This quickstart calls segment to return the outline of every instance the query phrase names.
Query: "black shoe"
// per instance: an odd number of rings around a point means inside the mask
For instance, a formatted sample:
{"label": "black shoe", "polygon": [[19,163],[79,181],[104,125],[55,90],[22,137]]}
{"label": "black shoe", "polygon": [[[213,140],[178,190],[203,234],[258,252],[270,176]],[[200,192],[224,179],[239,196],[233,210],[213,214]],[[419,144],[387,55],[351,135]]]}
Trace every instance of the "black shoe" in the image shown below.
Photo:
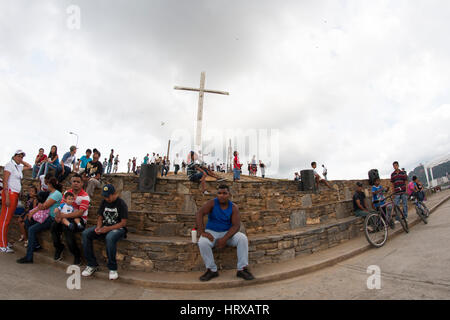
{"label": "black shoe", "polygon": [[218,272],[213,272],[209,269],[207,269],[207,270],[200,278],[201,281],[207,281],[211,280],[211,279],[219,276]]}
{"label": "black shoe", "polygon": [[33,251],[36,252],[42,250],[42,247],[39,245],[35,247]]}
{"label": "black shoe", "polygon": [[238,270],[236,276],[239,277],[240,277],[246,280],[253,280],[254,278],[255,277],[251,274],[247,268],[242,269],[244,270]]}
{"label": "black shoe", "polygon": [[55,261],[59,261],[62,260],[62,256],[61,255],[65,247],[63,245],[61,248],[57,248],[55,251],[54,259]]}
{"label": "black shoe", "polygon": [[77,256],[75,256],[74,259],[73,265],[80,265],[81,263],[81,258]]}
{"label": "black shoe", "polygon": [[74,223],[71,223],[67,226],[69,230],[73,232],[74,231],[76,226],[75,225]]}
{"label": "black shoe", "polygon": [[33,263],[33,260],[29,260],[25,257],[23,257],[17,260],[15,261],[20,264],[24,264]]}
{"label": "black shoe", "polygon": [[395,230],[395,224],[394,220],[391,220],[390,222],[390,226],[392,230]]}

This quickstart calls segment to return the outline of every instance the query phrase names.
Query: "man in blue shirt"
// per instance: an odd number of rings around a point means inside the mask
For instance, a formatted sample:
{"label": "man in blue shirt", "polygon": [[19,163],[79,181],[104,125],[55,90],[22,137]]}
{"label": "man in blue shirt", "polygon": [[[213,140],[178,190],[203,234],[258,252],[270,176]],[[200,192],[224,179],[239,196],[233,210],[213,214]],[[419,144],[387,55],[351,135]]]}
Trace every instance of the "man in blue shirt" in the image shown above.
{"label": "man in blue shirt", "polygon": [[87,163],[91,161],[92,161],[91,154],[92,154],[92,150],[91,149],[87,149],[86,151],[86,155],[84,155],[79,159],[80,163],[79,174],[81,174],[85,171]]}
{"label": "man in blue shirt", "polygon": [[[199,249],[207,270],[200,278],[201,281],[208,281],[213,278],[218,276],[217,267],[215,263],[212,248],[215,247],[219,249],[223,248],[227,245],[237,247],[237,255],[238,259],[237,266],[237,276],[247,280],[255,279],[248,269],[248,239],[243,233],[239,232],[240,226],[240,215],[238,207],[229,200],[230,196],[229,186],[225,185],[220,185],[217,194],[217,198],[210,200],[200,208],[196,216],[196,225],[200,238],[198,242]],[[205,229],[204,225],[203,217],[208,214],[208,221]]]}

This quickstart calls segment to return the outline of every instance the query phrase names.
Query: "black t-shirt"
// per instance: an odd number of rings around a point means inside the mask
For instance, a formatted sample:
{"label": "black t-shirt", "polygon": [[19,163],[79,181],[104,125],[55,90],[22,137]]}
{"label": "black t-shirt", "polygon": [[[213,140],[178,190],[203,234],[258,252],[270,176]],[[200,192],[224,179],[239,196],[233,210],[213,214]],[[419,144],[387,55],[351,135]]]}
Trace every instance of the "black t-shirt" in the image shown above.
{"label": "black t-shirt", "polygon": [[85,172],[88,177],[95,177],[98,173],[101,175],[103,171],[103,167],[100,161],[94,162],[95,161],[91,161],[87,163]]}
{"label": "black t-shirt", "polygon": [[355,211],[357,210],[361,210],[358,206],[356,202],[356,200],[360,199],[360,203],[362,207],[367,209],[365,205],[365,196],[364,192],[359,192],[357,190],[353,196],[353,206]]}
{"label": "black t-shirt", "polygon": [[104,200],[102,202],[100,206],[98,211],[98,215],[103,217],[102,226],[111,226],[121,222],[122,219],[128,219],[128,208],[126,202],[120,198],[117,198],[114,202],[110,203]]}

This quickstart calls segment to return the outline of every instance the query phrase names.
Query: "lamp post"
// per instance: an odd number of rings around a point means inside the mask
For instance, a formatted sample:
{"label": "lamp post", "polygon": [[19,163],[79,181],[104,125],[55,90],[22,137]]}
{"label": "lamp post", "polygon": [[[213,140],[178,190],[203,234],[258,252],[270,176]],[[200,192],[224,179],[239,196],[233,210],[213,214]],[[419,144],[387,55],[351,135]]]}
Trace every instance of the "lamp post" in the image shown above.
{"label": "lamp post", "polygon": [[69,134],[75,135],[77,137],[76,148],[78,144],[78,134],[77,134],[73,132],[69,132]]}

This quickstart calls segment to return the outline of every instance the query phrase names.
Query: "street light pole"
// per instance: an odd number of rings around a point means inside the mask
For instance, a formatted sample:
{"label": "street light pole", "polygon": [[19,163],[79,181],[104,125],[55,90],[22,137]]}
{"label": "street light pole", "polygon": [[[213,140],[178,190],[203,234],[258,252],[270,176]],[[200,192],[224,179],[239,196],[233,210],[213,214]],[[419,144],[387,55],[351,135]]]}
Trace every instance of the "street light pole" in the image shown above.
{"label": "street light pole", "polygon": [[78,146],[78,134],[77,134],[73,132],[69,132],[69,134],[76,135],[77,138],[76,147]]}

